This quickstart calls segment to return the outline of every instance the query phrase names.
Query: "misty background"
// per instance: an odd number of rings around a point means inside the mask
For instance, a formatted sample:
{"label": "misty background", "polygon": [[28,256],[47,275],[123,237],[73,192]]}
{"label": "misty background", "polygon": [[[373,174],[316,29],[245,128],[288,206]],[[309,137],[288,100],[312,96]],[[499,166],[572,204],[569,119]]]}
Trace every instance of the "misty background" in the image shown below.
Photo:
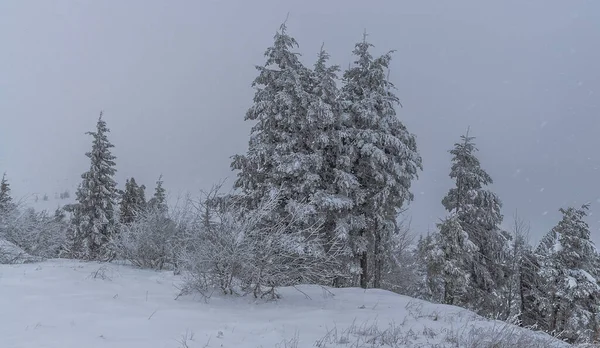
{"label": "misty background", "polygon": [[440,201],[452,184],[448,176],[450,164],[449,150],[469,126],[478,146],[480,161],[496,182],[492,187],[504,202],[505,226],[510,225],[514,211],[531,223],[532,241],[536,241],[561,219],[558,208],[592,202],[589,220],[594,241],[600,242],[600,118],[598,104],[600,89],[600,2],[546,0],[481,2],[476,0],[444,1],[278,1],[274,0],[234,1],[0,1],[0,171],[6,171],[16,198],[28,198],[34,193],[53,195],[68,189],[73,193],[89,163],[84,154],[91,148],[91,138],[83,133],[94,129],[100,110],[104,110],[117,161],[119,188],[132,175],[150,191],[161,172],[172,198],[189,192],[194,194],[226,178],[231,185],[235,175],[229,168],[231,155],[246,151],[251,123],[243,120],[254,93],[250,85],[257,74],[254,66],[264,64],[263,54],[289,11],[288,32],[298,40],[303,63],[312,65],[323,41],[334,62],[345,69],[352,60],[351,51],[366,29],[378,55],[395,48],[390,78],[404,107],[398,111],[399,117],[416,136],[425,169],[413,187],[415,199],[408,210],[415,233],[431,231],[445,213]]}

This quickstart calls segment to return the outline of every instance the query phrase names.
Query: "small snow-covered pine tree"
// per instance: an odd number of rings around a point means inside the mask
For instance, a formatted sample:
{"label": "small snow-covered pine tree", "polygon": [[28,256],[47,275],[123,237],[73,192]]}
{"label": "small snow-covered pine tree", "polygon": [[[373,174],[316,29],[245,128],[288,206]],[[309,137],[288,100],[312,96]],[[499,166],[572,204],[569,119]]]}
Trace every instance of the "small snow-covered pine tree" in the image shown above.
{"label": "small snow-covered pine tree", "polygon": [[355,178],[347,178],[352,185],[348,190],[347,194],[354,202],[350,218],[351,239],[360,286],[366,288],[371,286],[380,288],[385,258],[391,237],[394,232],[396,219],[405,204],[413,199],[413,195],[410,191],[411,184],[422,167],[421,158],[417,150],[415,137],[398,118],[394,106],[400,102],[391,90],[395,87],[387,80],[386,75],[391,59],[391,51],[374,59],[369,51],[372,46],[366,39],[366,33],[362,41],[356,44],[353,53],[356,59],[353,65],[342,75],[345,83],[341,90],[341,101],[345,128],[349,133],[344,142],[349,167]]}
{"label": "small snow-covered pine tree", "polygon": [[0,217],[5,215],[9,213],[15,207],[12,201],[10,185],[6,177],[6,173],[4,173],[0,182]]}
{"label": "small snow-covered pine tree", "polygon": [[540,260],[536,254],[529,245],[525,245],[521,253],[522,254],[519,265],[518,274],[518,285],[520,308],[520,312],[519,319],[522,326],[536,328],[543,331],[550,331],[545,308],[548,308],[548,302],[549,298],[545,281],[541,276],[540,271]]}
{"label": "small snow-covered pine tree", "polygon": [[145,193],[145,186],[143,185],[139,186],[136,182],[134,177],[127,179],[126,182],[125,189],[121,195],[120,208],[120,222],[124,224],[132,223],[146,208]]}
{"label": "small snow-covered pine tree", "polygon": [[597,278],[598,255],[594,244],[590,239],[589,225],[584,221],[589,206],[585,205],[578,209],[571,207],[560,210],[563,215],[562,220],[544,237],[536,251],[541,259],[540,275],[545,281],[545,291],[550,297],[543,303],[549,331],[559,332],[562,338],[569,342],[590,342],[595,338],[600,327],[599,322],[600,289]]}
{"label": "small snow-covered pine tree", "polygon": [[476,250],[476,247],[469,238],[468,233],[464,231],[457,215],[451,215],[438,225],[439,231],[438,243],[441,250],[441,259],[436,262],[441,265],[441,274],[444,285],[444,290],[443,303],[451,305],[465,305],[468,297],[468,286],[470,283],[470,276],[469,267],[472,262],[471,258]]}
{"label": "small snow-covered pine tree", "polygon": [[438,241],[439,237],[439,233],[433,234],[429,233],[424,237],[421,236],[417,243],[416,255],[418,268],[416,271],[420,275],[420,279],[421,286],[415,294],[414,297],[438,303],[444,303],[444,291],[445,285],[442,276],[443,258],[443,254]]}
{"label": "small snow-covered pine tree", "polygon": [[147,206],[152,210],[160,212],[164,215],[166,215],[168,210],[168,206],[166,200],[166,191],[163,185],[163,178],[162,173],[157,180],[155,190],[152,198],[148,201]]}
{"label": "small snow-covered pine tree", "polygon": [[114,147],[109,141],[107,135],[109,131],[101,113],[94,132],[87,132],[93,137],[92,150],[85,155],[90,159],[90,169],[82,175],[82,181],[76,193],[77,204],[75,205],[72,223],[74,224],[72,233],[69,233],[67,242],[72,256],[92,260],[109,260],[113,258],[113,253],[108,246],[116,231],[115,224],[115,202],[117,195],[116,182],[114,181],[115,169],[115,157],[111,153],[110,149]]}
{"label": "small snow-covered pine tree", "polygon": [[454,214],[463,231],[467,233],[469,241],[475,246],[472,255],[463,255],[455,257],[469,257],[470,261],[466,264],[466,269],[470,274],[467,293],[462,304],[477,311],[481,314],[491,316],[496,316],[505,312],[505,300],[502,295],[506,280],[505,254],[508,247],[508,236],[499,227],[503,217],[500,211],[502,204],[496,194],[485,187],[494,182],[487,172],[481,168],[479,159],[474,155],[477,150],[473,141],[475,137],[469,136],[467,132],[450,152],[453,156],[450,177],[455,180],[455,187],[451,188],[441,202],[448,212]]}

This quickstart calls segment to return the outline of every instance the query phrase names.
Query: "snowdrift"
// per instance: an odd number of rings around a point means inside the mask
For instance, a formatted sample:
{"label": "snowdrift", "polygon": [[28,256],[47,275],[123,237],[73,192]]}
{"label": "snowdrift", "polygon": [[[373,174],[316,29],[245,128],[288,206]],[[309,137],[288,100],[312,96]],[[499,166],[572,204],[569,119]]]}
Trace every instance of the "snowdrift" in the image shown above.
{"label": "snowdrift", "polygon": [[337,289],[308,286],[280,289],[282,298],[274,303],[248,297],[225,297],[214,293],[210,298],[178,297],[181,278],[170,273],[141,270],[121,265],[77,262],[68,260],[52,260],[34,264],[0,265],[0,347],[91,348],[101,347],[124,348],[198,348],[223,347],[227,348],[294,347],[563,347],[567,345],[548,336],[499,322],[486,320],[462,308],[434,304],[381,290]]}

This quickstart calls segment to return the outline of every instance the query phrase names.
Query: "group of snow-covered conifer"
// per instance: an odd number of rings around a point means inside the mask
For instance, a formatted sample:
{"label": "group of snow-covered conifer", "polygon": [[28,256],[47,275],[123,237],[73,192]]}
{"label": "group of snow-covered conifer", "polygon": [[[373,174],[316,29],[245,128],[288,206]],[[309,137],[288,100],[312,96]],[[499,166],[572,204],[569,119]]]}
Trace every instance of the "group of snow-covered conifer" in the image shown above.
{"label": "group of snow-covered conifer", "polygon": [[115,180],[116,164],[106,123],[101,114],[92,138],[89,170],[82,174],[75,201],[50,215],[19,207],[10,196],[10,188],[4,176],[0,188],[0,237],[30,254],[46,258],[60,257],[102,261],[125,260],[140,268],[171,269],[187,278],[185,291],[205,292],[217,288],[226,293],[276,297],[276,287],[310,283],[339,287],[383,288],[422,299],[469,308],[487,317],[497,318],[553,333],[570,342],[595,340],[599,327],[600,288],[598,283],[600,260],[585,222],[588,206],[562,208],[563,218],[534,248],[527,241],[527,226],[517,217],[509,231],[502,229],[501,199],[486,187],[493,182],[491,176],[480,166],[473,137],[466,132],[451,150],[452,162],[450,176],[456,183],[440,201],[447,212],[435,232],[422,237],[412,246],[411,233],[399,218],[413,197],[410,188],[422,167],[416,139],[395,114],[399,103],[387,74],[392,54],[375,57],[366,36],[354,46],[354,63],[342,73],[338,66],[329,64],[329,55],[322,47],[312,68],[303,65],[296,50],[299,45],[282,24],[253,83],[256,93],[244,119],[253,124],[246,154],[233,156],[231,166],[237,175],[232,191],[222,192],[222,184],[198,197],[188,197],[168,206],[161,176],[150,200],[146,200],[145,187],[130,177],[121,190]]}

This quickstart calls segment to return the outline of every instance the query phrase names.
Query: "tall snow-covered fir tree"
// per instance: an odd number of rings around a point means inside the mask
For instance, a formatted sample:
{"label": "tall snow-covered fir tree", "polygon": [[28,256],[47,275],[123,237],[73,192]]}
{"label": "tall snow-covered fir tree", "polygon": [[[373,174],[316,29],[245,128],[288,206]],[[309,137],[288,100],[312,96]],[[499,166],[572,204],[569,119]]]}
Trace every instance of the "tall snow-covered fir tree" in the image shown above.
{"label": "tall snow-covered fir tree", "polygon": [[121,194],[120,209],[120,222],[126,224],[132,223],[140,213],[144,211],[146,207],[145,192],[145,185],[138,185],[133,177],[126,180],[125,189]]}
{"label": "tall snow-covered fir tree", "polygon": [[112,252],[108,246],[116,231],[115,224],[115,202],[117,198],[117,191],[114,176],[116,172],[114,158],[110,149],[114,147],[109,141],[107,136],[109,132],[101,112],[94,132],[86,133],[93,137],[92,148],[86,155],[90,160],[90,169],[82,175],[82,181],[76,193],[77,203],[74,207],[73,218],[73,231],[69,234],[67,244],[70,248],[69,252],[71,256],[91,260],[107,260],[113,257]]}
{"label": "tall snow-covered fir tree", "polygon": [[598,270],[599,258],[594,244],[590,239],[589,225],[584,221],[589,206],[585,205],[578,209],[572,207],[560,210],[563,215],[562,219],[542,240],[536,251],[540,259],[540,277],[545,280],[546,301],[542,303],[549,331],[559,332],[562,338],[572,343],[577,342],[589,342],[596,338],[600,325],[599,321],[600,289],[598,282]]}
{"label": "tall snow-covered fir tree", "polygon": [[[313,70],[313,86],[311,90],[311,102],[308,109],[309,123],[306,128],[308,132],[312,133],[312,137],[309,141],[309,148],[321,155],[320,164],[316,168],[319,178],[309,192],[309,202],[313,203],[318,213],[317,218],[322,221],[327,250],[334,247],[341,251],[339,256],[351,260],[352,252],[349,241],[350,239],[351,211],[354,206],[354,200],[349,195],[358,188],[358,181],[352,172],[350,156],[344,145],[349,143],[351,135],[342,119],[339,97],[340,92],[336,85],[338,66],[328,66],[327,62],[330,56],[322,46]],[[340,270],[340,275],[344,277],[350,274],[351,268]],[[334,286],[342,286],[345,282],[339,277],[335,282]]]}
{"label": "tall snow-covered fir tree", "polygon": [[356,58],[354,65],[344,72],[343,79],[345,83],[341,90],[341,99],[344,125],[349,134],[345,141],[345,153],[348,157],[348,172],[356,176],[347,181],[353,185],[348,190],[348,195],[354,202],[350,218],[351,224],[352,248],[355,258],[359,285],[365,288],[370,286],[380,287],[384,263],[391,236],[395,229],[396,220],[405,203],[413,199],[413,195],[410,191],[411,184],[422,167],[421,158],[417,150],[416,140],[396,115],[395,105],[399,104],[399,100],[393,93],[394,85],[387,80],[386,75],[391,59],[391,51],[374,59],[369,51],[372,45],[366,41],[366,32],[363,40],[355,45],[353,52]]}
{"label": "tall snow-covered fir tree", "polygon": [[467,293],[460,304],[476,310],[483,315],[496,316],[506,311],[502,288],[507,280],[505,262],[505,256],[508,246],[508,237],[499,227],[503,218],[501,211],[502,204],[496,194],[485,188],[494,182],[487,172],[481,168],[479,159],[474,155],[477,150],[473,141],[475,137],[469,136],[467,132],[450,152],[453,156],[450,176],[455,182],[455,187],[451,188],[441,202],[447,211],[455,216],[463,231],[467,233],[468,239],[475,247],[472,255],[455,255],[456,258],[470,258],[465,270],[470,273],[470,282],[467,286]]}
{"label": "tall snow-covered fir tree", "polygon": [[[270,225],[293,216],[295,221],[293,229],[322,225],[320,237],[324,251],[337,253],[351,250],[343,246],[348,245],[349,225],[349,213],[355,202],[350,196],[350,188],[360,185],[351,172],[351,158],[345,150],[351,134],[346,131],[347,124],[342,122],[339,94],[336,84],[338,66],[328,66],[329,54],[321,47],[313,71],[303,66],[294,50],[298,46],[296,40],[288,35],[285,22],[274,37],[274,45],[267,49],[265,65],[257,67],[259,75],[252,84],[256,89],[254,104],[248,111],[245,119],[254,122],[246,155],[233,156],[232,169],[239,170],[235,184],[249,202],[249,207],[254,208],[276,195],[280,203],[264,223]],[[347,274],[347,270],[339,270],[343,274]]]}
{"label": "tall snow-covered fir tree", "polygon": [[307,215],[314,213],[314,208],[308,203],[308,194],[319,179],[317,171],[322,161],[320,153],[316,153],[309,147],[315,135],[306,131],[309,122],[318,120],[309,120],[308,109],[311,102],[311,73],[298,59],[299,54],[291,50],[298,47],[296,40],[288,34],[285,22],[275,34],[273,45],[265,51],[266,63],[257,67],[259,74],[252,84],[256,91],[254,98],[254,105],[247,111],[245,120],[256,122],[251,130],[251,136],[246,154],[233,156],[232,169],[239,171],[234,186],[242,190],[248,200],[251,207],[255,207],[261,202],[277,194],[281,204],[275,212],[274,220],[280,219],[292,211],[298,214]]}

